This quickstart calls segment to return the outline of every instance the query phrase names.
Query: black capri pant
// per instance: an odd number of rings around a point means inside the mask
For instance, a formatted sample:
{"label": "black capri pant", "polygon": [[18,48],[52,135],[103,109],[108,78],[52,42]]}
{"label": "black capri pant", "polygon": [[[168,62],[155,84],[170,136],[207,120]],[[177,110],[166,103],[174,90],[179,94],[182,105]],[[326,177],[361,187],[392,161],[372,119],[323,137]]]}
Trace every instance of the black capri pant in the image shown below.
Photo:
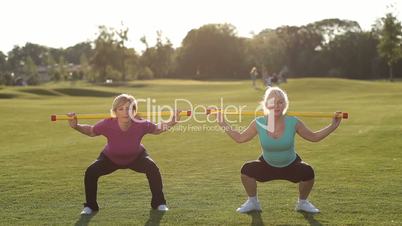
{"label": "black capri pant", "polygon": [[255,179],[260,182],[265,182],[273,180],[287,180],[296,183],[303,181],[308,181],[315,178],[314,169],[309,165],[301,160],[301,158],[297,155],[296,159],[289,165],[285,167],[280,168],[278,167],[274,167],[270,165],[264,160],[261,155],[258,160],[251,161],[247,162],[243,165],[241,169],[241,173]]}
{"label": "black capri pant", "polygon": [[142,154],[133,162],[127,166],[119,166],[115,164],[105,155],[101,153],[97,160],[90,165],[87,169],[85,173],[85,177],[84,182],[85,185],[86,203],[83,205],[89,207],[93,210],[97,211],[99,208],[97,201],[97,193],[98,181],[99,177],[109,174],[119,169],[130,169],[137,172],[145,174],[148,180],[150,189],[152,194],[151,207],[155,209],[162,204],[166,204],[166,202],[163,191],[163,187],[161,175],[159,169],[155,163],[150,157],[144,149]]}

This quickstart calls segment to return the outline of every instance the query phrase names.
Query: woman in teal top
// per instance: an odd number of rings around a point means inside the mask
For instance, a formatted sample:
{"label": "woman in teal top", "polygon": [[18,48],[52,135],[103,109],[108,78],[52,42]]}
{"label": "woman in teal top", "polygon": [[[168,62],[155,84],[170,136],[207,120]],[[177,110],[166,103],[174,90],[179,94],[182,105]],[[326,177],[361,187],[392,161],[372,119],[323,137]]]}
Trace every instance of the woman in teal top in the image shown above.
{"label": "woman in teal top", "polygon": [[241,179],[246,192],[248,196],[248,200],[236,210],[241,213],[253,211],[262,211],[257,197],[257,186],[256,181],[265,182],[278,179],[291,181],[299,184],[299,196],[295,210],[313,213],[318,213],[319,211],[316,207],[307,200],[314,183],[314,172],[313,168],[302,160],[297,154],[294,147],[294,137],[296,133],[303,138],[309,141],[317,142],[325,138],[339,126],[341,121],[340,112],[336,113],[331,124],[318,131],[314,132],[307,128],[300,119],[285,115],[289,105],[288,97],[285,92],[281,89],[277,87],[269,87],[266,91],[262,102],[262,106],[266,114],[262,117],[257,118],[251,122],[247,129],[242,132],[232,130],[231,126],[226,123],[222,114],[218,113],[217,116],[219,125],[224,128],[226,133],[234,140],[239,143],[247,142],[253,138],[258,134],[262,150],[262,156],[257,160],[246,162],[241,169]]}

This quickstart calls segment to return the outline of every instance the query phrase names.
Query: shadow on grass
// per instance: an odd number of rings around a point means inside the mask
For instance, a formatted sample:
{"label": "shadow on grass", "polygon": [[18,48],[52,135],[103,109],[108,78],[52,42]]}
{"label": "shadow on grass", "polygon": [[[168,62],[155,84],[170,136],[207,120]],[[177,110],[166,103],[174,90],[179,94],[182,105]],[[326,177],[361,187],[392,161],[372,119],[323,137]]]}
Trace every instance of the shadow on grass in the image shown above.
{"label": "shadow on grass", "polygon": [[17,95],[13,94],[4,93],[0,93],[0,99],[11,99],[17,97]]}
{"label": "shadow on grass", "polygon": [[149,85],[143,84],[131,84],[127,87],[136,88],[141,88],[146,87]]}
{"label": "shadow on grass", "polygon": [[60,93],[61,93],[65,95],[74,96],[96,97],[111,97],[119,95],[121,93],[110,92],[95,90],[88,89],[70,88],[57,88],[53,90]]}
{"label": "shadow on grass", "polygon": [[80,215],[80,217],[75,224],[75,226],[87,226],[92,218],[93,217],[99,212],[94,212],[93,214],[87,215]]}
{"label": "shadow on grass", "polygon": [[101,86],[112,87],[123,87],[138,88],[142,88],[147,86],[149,85],[143,84],[138,84],[122,83],[114,83],[110,84],[100,84]]}
{"label": "shadow on grass", "polygon": [[162,218],[165,213],[166,212],[151,209],[149,213],[149,217],[147,221],[144,225],[145,226],[159,226]]}
{"label": "shadow on grass", "polygon": [[299,213],[302,214],[305,219],[307,220],[310,225],[315,226],[322,226],[322,224],[314,218],[314,214],[310,213],[302,212]]}
{"label": "shadow on grass", "polygon": [[252,217],[251,226],[265,226],[264,222],[263,221],[261,216],[261,212],[257,211],[252,211],[254,212],[249,212],[248,215]]}
{"label": "shadow on grass", "polygon": [[44,89],[41,89],[38,88],[34,89],[24,89],[19,91],[21,92],[33,94],[39,95],[52,96],[60,96],[60,94]]}

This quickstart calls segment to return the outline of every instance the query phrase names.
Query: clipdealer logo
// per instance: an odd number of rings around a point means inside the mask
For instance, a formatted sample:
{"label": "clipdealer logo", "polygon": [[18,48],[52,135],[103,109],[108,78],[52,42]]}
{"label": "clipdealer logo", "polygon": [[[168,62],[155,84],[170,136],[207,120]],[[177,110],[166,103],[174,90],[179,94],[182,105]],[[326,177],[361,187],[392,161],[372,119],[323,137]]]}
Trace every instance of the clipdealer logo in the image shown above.
{"label": "clipdealer logo", "polygon": [[[146,98],[148,99],[139,99],[135,102],[132,102],[129,108],[129,115],[132,120],[136,122],[141,122],[148,120],[158,123],[171,121],[176,112],[176,109],[186,109],[186,111],[191,113],[180,118],[179,123],[189,122],[189,121],[198,123],[196,124],[215,123],[217,122],[216,113],[207,113],[212,109],[216,109],[222,112],[225,121],[231,124],[236,124],[233,127],[242,128],[241,126],[237,125],[243,121],[243,114],[247,106],[248,105],[234,105],[232,104],[226,105],[221,97],[218,105],[211,105],[207,106],[193,103],[187,99],[175,99],[173,105],[166,105],[158,104],[156,99]],[[197,125],[192,128],[186,128],[187,131],[192,131],[200,130],[204,131],[209,130],[222,130],[217,126],[201,126]],[[138,106],[134,112],[134,105]]]}

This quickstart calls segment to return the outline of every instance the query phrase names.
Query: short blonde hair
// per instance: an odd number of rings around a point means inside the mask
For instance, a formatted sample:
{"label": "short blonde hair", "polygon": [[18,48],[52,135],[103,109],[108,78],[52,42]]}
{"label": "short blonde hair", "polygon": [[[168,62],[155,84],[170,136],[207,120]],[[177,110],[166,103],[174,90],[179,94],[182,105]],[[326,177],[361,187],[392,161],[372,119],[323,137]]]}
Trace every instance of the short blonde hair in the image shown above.
{"label": "short blonde hair", "polygon": [[269,111],[266,105],[267,105],[268,97],[272,94],[281,98],[284,100],[286,105],[282,113],[285,115],[287,111],[289,106],[289,102],[288,97],[285,91],[284,91],[278,87],[268,87],[264,94],[263,101],[261,101],[262,109],[263,107],[264,114],[268,114],[269,112]]}
{"label": "short blonde hair", "polygon": [[134,102],[132,111],[135,112],[137,111],[137,102],[135,98],[131,95],[127,94],[121,94],[115,98],[112,104],[112,107],[110,111],[112,117],[116,117],[115,111],[116,113],[117,108],[124,104],[128,102],[129,102],[131,106],[132,102],[133,104]]}

